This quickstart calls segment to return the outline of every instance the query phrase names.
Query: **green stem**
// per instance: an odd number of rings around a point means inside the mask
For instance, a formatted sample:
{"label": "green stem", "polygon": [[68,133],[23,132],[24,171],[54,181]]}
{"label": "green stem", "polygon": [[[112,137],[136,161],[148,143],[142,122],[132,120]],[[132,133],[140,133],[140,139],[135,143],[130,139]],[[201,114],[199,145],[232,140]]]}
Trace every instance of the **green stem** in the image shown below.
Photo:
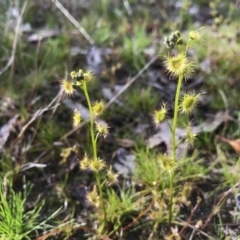
{"label": "green stem", "polygon": [[[87,101],[90,117],[90,132],[92,144],[93,156],[94,160],[97,160],[97,135],[95,139],[94,128],[94,116],[90,99],[87,88],[87,85],[85,81],[84,81],[82,87]],[[106,209],[104,204],[103,193],[100,179],[99,172],[96,172],[95,175],[97,183],[98,190],[100,195],[102,209],[103,209],[104,219],[106,226],[107,224],[107,218]]]}
{"label": "green stem", "polygon": [[187,52],[190,45],[191,39],[189,38],[186,45],[185,53],[187,56]]}
{"label": "green stem", "polygon": [[93,156],[96,161],[97,157],[97,150],[95,138],[94,131],[94,115],[92,109],[92,107],[90,99],[87,88],[87,85],[85,81],[83,83],[83,89],[87,102],[90,115],[90,132],[92,144]]}
{"label": "green stem", "polygon": [[[176,131],[178,117],[179,107],[179,102],[180,94],[183,78],[183,74],[180,74],[179,77],[176,91],[175,100],[174,111],[174,115],[172,129],[171,133],[172,137],[172,157],[173,161],[176,161],[176,149],[177,147],[175,135]],[[169,224],[171,224],[172,220],[172,213],[173,197],[174,179],[174,173],[172,170],[169,174],[170,178],[170,195],[169,214]]]}
{"label": "green stem", "polygon": [[[176,161],[176,153],[177,145],[180,143],[176,143],[176,139],[175,137],[177,125],[179,109],[179,101],[182,83],[184,75],[185,74],[180,74],[178,80],[178,82],[175,96],[174,107],[174,112],[173,123],[171,131],[172,139],[172,158],[175,163]],[[169,224],[173,223],[172,222],[172,212],[174,188],[174,171],[170,171],[172,172],[169,172],[170,184],[170,194],[169,213]],[[186,46],[185,53],[183,54],[187,55],[188,47],[189,49],[191,39],[188,39]]]}
{"label": "green stem", "polygon": [[170,185],[170,202],[168,212],[169,210],[169,225],[171,225],[172,221],[172,213],[173,197],[173,189],[174,185],[173,187],[174,179],[174,173],[172,170],[170,173],[169,171]]}
{"label": "green stem", "polygon": [[175,135],[177,124],[179,108],[179,103],[180,93],[183,79],[183,75],[182,73],[179,77],[177,87],[175,98],[174,112],[174,116],[172,130],[171,135],[172,133],[172,156],[173,160],[176,160],[176,142]]}
{"label": "green stem", "polygon": [[95,143],[97,146],[97,142],[99,135],[99,133],[97,133],[95,139]]}
{"label": "green stem", "polygon": [[96,178],[97,184],[99,191],[101,202],[102,210],[103,208],[104,221],[107,227],[107,217],[106,210],[104,202],[103,195],[102,186],[100,180],[99,172],[96,172],[95,176]]}

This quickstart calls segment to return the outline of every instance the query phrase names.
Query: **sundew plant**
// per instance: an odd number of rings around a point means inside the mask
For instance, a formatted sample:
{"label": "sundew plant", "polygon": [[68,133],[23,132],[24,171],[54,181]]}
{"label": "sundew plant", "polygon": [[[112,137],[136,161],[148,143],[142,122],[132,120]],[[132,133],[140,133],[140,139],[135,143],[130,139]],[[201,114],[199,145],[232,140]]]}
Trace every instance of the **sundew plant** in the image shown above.
{"label": "sundew plant", "polygon": [[[169,224],[172,220],[172,211],[174,191],[174,172],[177,167],[177,160],[178,156],[176,154],[177,147],[180,142],[176,142],[176,129],[178,124],[179,114],[188,114],[192,112],[195,108],[198,100],[201,94],[188,93],[184,93],[183,97],[181,97],[181,91],[182,83],[184,79],[188,79],[193,73],[194,69],[194,63],[188,56],[188,51],[190,46],[193,41],[199,40],[200,36],[199,31],[192,31],[189,33],[189,37],[185,45],[178,30],[169,36],[165,38],[165,45],[169,51],[168,55],[164,57],[165,59],[164,64],[171,78],[177,78],[177,85],[174,102],[174,109],[173,122],[171,127],[172,145],[172,153],[169,155],[158,155],[157,160],[159,164],[162,169],[168,172],[170,181],[170,198],[168,207],[169,211]],[[157,124],[161,123],[165,118],[167,112],[166,105],[162,104],[161,110],[156,110],[153,117],[154,123]],[[191,123],[187,123],[187,132],[186,143],[193,145],[195,135],[192,131]],[[177,53],[174,51],[177,46]]]}
{"label": "sundew plant", "polygon": [[[200,37],[199,31],[191,31],[188,36],[188,39],[186,43],[182,40],[180,32],[176,31],[165,39],[165,44],[169,53],[164,58],[164,65],[171,79],[177,79],[177,86],[174,100],[172,125],[170,126],[171,130],[172,151],[167,154],[157,154],[154,161],[159,169],[155,174],[157,181],[166,181],[165,190],[159,190],[157,186],[164,185],[160,182],[156,182],[155,180],[151,183],[152,187],[139,192],[133,190],[125,192],[118,183],[118,174],[114,173],[111,166],[106,166],[105,161],[98,156],[98,141],[99,137],[105,138],[108,134],[108,125],[104,122],[99,120],[105,109],[105,104],[103,100],[98,101],[94,101],[90,98],[88,87],[93,78],[92,72],[81,70],[70,72],[70,78],[62,81],[62,91],[67,95],[73,95],[76,88],[78,88],[83,92],[86,100],[90,116],[87,122],[91,141],[92,152],[85,152],[84,158],[79,161],[80,170],[87,170],[93,172],[95,177],[96,183],[93,187],[87,194],[87,200],[95,209],[95,216],[98,220],[98,234],[111,236],[113,233],[122,231],[128,229],[131,224],[124,227],[122,222],[127,212],[130,215],[137,211],[139,214],[132,224],[147,213],[158,222],[160,218],[171,226],[175,219],[177,210],[175,198],[182,199],[178,201],[185,201],[190,194],[192,188],[192,184],[185,184],[182,189],[182,196],[177,196],[174,185],[176,172],[180,163],[185,161],[178,158],[177,153],[178,145],[184,141],[189,145],[193,145],[196,135],[192,130],[191,122],[186,122],[187,130],[186,138],[176,142],[176,131],[180,115],[189,114],[194,110],[201,94],[196,94],[192,92],[181,93],[181,89],[183,81],[191,77],[194,71],[194,63],[188,55],[188,51],[194,41],[198,41]],[[162,103],[160,109],[154,111],[153,116],[153,121],[155,125],[161,124],[166,118],[168,111],[166,103]],[[82,120],[81,114],[76,108],[73,114],[73,127],[78,128]],[[156,205],[160,205],[162,210],[161,217],[156,215],[151,208]],[[111,184],[117,184],[120,188],[120,195],[116,194],[111,188]],[[148,208],[144,210],[149,193],[151,194],[152,202]],[[146,169],[145,175],[152,174],[148,169],[149,167],[154,169],[156,166],[141,165]],[[166,174],[164,178],[160,177],[164,171]],[[123,202],[128,203],[128,208],[126,204],[122,206]],[[112,212],[118,212],[117,217]],[[160,198],[162,194],[166,195]],[[103,175],[103,171],[107,173]],[[170,186],[168,190],[166,186]]]}

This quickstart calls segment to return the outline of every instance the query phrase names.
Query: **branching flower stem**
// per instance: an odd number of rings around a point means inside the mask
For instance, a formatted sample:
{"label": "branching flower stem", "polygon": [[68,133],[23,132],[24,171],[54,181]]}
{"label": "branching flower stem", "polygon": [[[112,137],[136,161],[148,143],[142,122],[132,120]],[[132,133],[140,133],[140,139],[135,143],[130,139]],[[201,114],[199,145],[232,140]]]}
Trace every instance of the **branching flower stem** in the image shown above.
{"label": "branching flower stem", "polygon": [[[181,90],[182,83],[183,81],[184,75],[185,74],[181,73],[178,78],[178,82],[175,96],[174,105],[174,112],[173,123],[171,131],[172,143],[172,158],[175,162],[176,160],[176,148],[177,150],[176,135],[175,137],[176,131],[178,118],[179,108],[179,102]],[[172,220],[172,214],[173,198],[174,192],[173,194],[174,184],[174,171],[170,171],[169,173],[170,179],[170,195],[169,214],[169,224],[171,224]],[[189,39],[186,46],[185,55],[186,55],[190,44],[190,40]]]}
{"label": "branching flower stem", "polygon": [[[84,92],[87,102],[90,115],[90,131],[91,139],[92,143],[93,155],[94,160],[96,160],[98,156],[97,155],[97,135],[95,140],[94,127],[94,115],[93,113],[91,101],[89,96],[87,86],[87,84],[84,80],[82,88]],[[104,215],[104,220],[107,225],[107,223],[106,210],[103,198],[103,193],[100,179],[99,172],[96,172],[95,175],[97,183],[98,190],[100,195],[100,199]]]}
{"label": "branching flower stem", "polygon": [[87,88],[87,86],[86,82],[83,82],[83,89],[87,102],[90,115],[90,132],[92,144],[93,154],[94,159],[97,159],[97,148],[95,139],[94,130],[94,115],[92,109],[92,107],[90,99]]}
{"label": "branching flower stem", "polygon": [[175,98],[174,111],[174,116],[172,128],[172,156],[175,161],[176,159],[176,149],[177,147],[175,135],[176,131],[178,117],[179,107],[179,101],[181,89],[183,78],[183,74],[180,74],[179,77],[176,92]]}
{"label": "branching flower stem", "polygon": [[[174,116],[172,128],[171,132],[172,136],[172,158],[175,162],[176,160],[176,149],[177,147],[175,135],[176,131],[178,117],[179,107],[179,101],[181,89],[183,78],[183,74],[180,74],[179,77],[176,91],[174,109]],[[173,199],[174,177],[174,171],[170,171],[169,173],[170,177],[170,195],[169,214],[169,224],[171,224],[172,220],[172,211]]]}

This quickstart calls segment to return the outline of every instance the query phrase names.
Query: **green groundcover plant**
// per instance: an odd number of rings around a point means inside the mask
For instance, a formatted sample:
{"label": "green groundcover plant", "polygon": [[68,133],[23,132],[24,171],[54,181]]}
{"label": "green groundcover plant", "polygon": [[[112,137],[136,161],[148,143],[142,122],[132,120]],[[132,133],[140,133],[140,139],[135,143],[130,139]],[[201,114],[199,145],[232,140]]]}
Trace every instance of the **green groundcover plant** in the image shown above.
{"label": "green groundcover plant", "polygon": [[21,192],[15,192],[10,184],[3,184],[0,188],[0,240],[13,240],[32,239],[31,236],[34,232],[35,235],[45,230],[45,231],[52,228],[52,226],[46,223],[58,213],[60,209],[55,212],[50,216],[46,219],[42,221],[40,220],[41,214],[42,209],[44,205],[44,201],[36,202],[30,210],[26,209],[26,202],[28,198],[29,193],[31,189],[29,186]]}

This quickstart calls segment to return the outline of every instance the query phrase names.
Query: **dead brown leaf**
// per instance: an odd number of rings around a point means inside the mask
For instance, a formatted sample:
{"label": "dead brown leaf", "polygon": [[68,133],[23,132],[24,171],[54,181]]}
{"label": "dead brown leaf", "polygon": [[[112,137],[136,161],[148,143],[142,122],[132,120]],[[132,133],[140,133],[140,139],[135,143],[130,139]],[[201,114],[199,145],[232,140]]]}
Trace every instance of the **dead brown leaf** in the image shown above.
{"label": "dead brown leaf", "polygon": [[217,135],[216,138],[219,139],[224,142],[228,143],[236,152],[236,153],[240,155],[240,139],[231,140]]}
{"label": "dead brown leaf", "polygon": [[[148,138],[146,142],[148,147],[150,148],[150,149],[155,147],[162,143],[166,145],[167,149],[167,153],[169,153],[172,151],[171,130],[172,120],[168,120],[163,122],[157,127],[157,133]],[[220,124],[228,120],[229,118],[228,112],[224,112],[220,112],[215,115],[213,119],[209,119],[197,126],[192,126],[192,130],[194,134],[198,134],[202,132],[213,132],[216,128],[220,126]],[[179,142],[182,138],[186,137],[187,131],[185,128],[177,128],[175,133],[176,141]],[[183,157],[186,152],[187,148],[187,145],[182,142],[182,143],[178,144],[177,149],[177,156],[182,157]]]}

